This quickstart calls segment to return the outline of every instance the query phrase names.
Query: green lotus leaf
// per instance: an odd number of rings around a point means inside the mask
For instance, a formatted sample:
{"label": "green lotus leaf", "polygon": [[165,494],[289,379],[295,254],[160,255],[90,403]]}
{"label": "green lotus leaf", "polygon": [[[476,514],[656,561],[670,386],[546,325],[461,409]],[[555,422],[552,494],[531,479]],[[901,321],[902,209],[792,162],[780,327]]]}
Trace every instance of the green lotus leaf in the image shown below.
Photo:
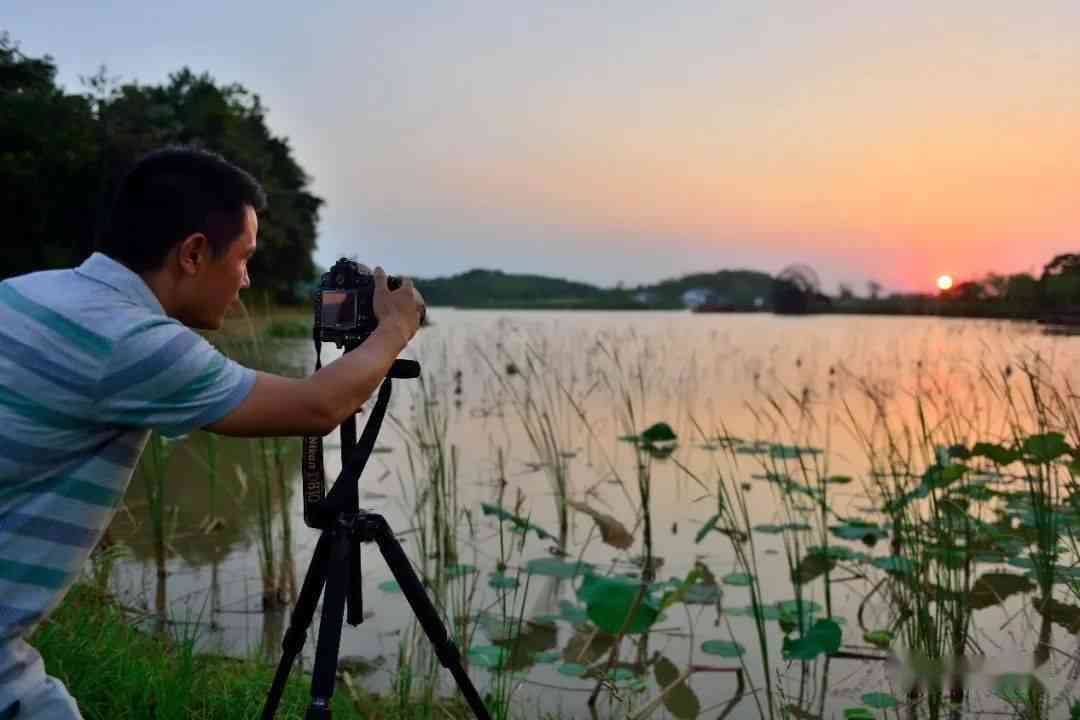
{"label": "green lotus leaf", "polygon": [[909,575],[913,573],[915,565],[909,558],[898,556],[888,556],[874,559],[872,562],[873,565],[891,574],[905,575]]}
{"label": "green lotus leaf", "polygon": [[1034,675],[1030,673],[1006,673],[995,677],[992,692],[1006,701],[1021,704],[1027,704],[1032,689],[1043,687],[1042,682]]}
{"label": "green lotus leaf", "polygon": [[834,535],[842,539],[849,540],[876,540],[886,536],[887,532],[876,523],[864,521],[856,519],[848,520],[842,525],[830,527],[830,532]]}
{"label": "green lotus leaf", "polygon": [[607,678],[610,682],[617,683],[627,683],[638,679],[638,676],[636,675],[630,670],[626,668],[615,668],[608,673]]}
{"label": "green lotus leaf", "polygon": [[516,515],[496,505],[485,503],[481,503],[482,512],[485,516],[490,515],[494,515],[502,521],[507,521],[512,523],[516,529],[526,532],[530,530],[534,531],[539,539],[544,539],[557,540],[554,536],[545,530],[532,524],[527,520]]}
{"label": "green lotus leaf", "polygon": [[861,699],[863,703],[872,708],[879,709],[890,709],[898,706],[899,702],[896,697],[888,693],[872,692],[863,695]]}
{"label": "green lotus leaf", "polygon": [[654,666],[654,676],[658,687],[665,690],[661,700],[672,716],[680,720],[695,720],[701,713],[701,704],[694,692],[685,681],[676,683],[682,673],[667,657],[660,657]]}
{"label": "green lotus leaf", "polygon": [[813,659],[822,654],[834,652],[839,649],[842,639],[842,632],[840,626],[832,619],[823,619],[817,621],[806,633],[803,637],[793,639],[789,637],[784,638],[782,648],[785,659],[808,661]]}
{"label": "green lotus leaf", "polygon": [[972,587],[968,597],[969,606],[974,610],[985,609],[1004,602],[1007,597],[1016,594],[1035,591],[1035,586],[1028,576],[1001,572],[988,572],[979,577]]}
{"label": "green lotus leaf", "polygon": [[1036,598],[1033,602],[1035,610],[1045,617],[1049,618],[1052,622],[1064,628],[1071,634],[1075,634],[1080,631],[1080,607],[1061,602],[1052,597],[1048,599]]}
{"label": "green lotus leaf", "polygon": [[852,708],[848,708],[844,710],[844,720],[874,720],[874,716],[872,711],[864,707],[856,707]]}
{"label": "green lotus leaf", "polygon": [[560,613],[558,617],[576,627],[584,625],[588,622],[588,617],[585,610],[566,599],[562,599],[559,603]]}
{"label": "green lotus leaf", "polygon": [[489,576],[488,585],[495,589],[514,589],[519,587],[519,580],[515,577],[507,576],[502,573],[496,572]]}
{"label": "green lotus leaf", "polygon": [[455,564],[448,564],[445,568],[447,578],[452,579],[459,578],[472,573],[477,572],[477,567],[469,564]]}
{"label": "green lotus leaf", "polygon": [[810,553],[796,565],[792,573],[792,582],[799,584],[806,584],[834,569],[836,565],[836,561],[828,555],[823,553]]}
{"label": "green lotus leaf", "polygon": [[467,653],[469,660],[479,666],[491,669],[496,669],[502,666],[506,659],[508,653],[506,649],[496,646],[475,646],[468,649]]}
{"label": "green lotus leaf", "polygon": [[695,537],[695,544],[700,543],[705,536],[710,532],[715,529],[718,522],[721,518],[721,513],[717,513],[712,516],[709,519],[697,533]]}
{"label": "green lotus leaf", "polygon": [[646,429],[641,435],[641,439],[646,443],[651,444],[672,442],[677,440],[677,436],[669,424],[665,422],[658,422]]}
{"label": "green lotus leaf", "polygon": [[717,640],[709,640],[702,643],[701,650],[707,654],[731,658],[742,656],[745,652],[745,647],[736,642]]}
{"label": "green lotus leaf", "polygon": [[604,632],[617,635],[626,624],[626,634],[634,634],[645,632],[655,623],[659,616],[659,604],[649,593],[633,609],[641,587],[640,582],[628,578],[599,576],[590,574],[585,576],[577,592],[578,597],[586,604],[586,609],[589,620]]}
{"label": "green lotus leaf", "polygon": [[894,639],[894,635],[890,630],[883,629],[865,632],[863,637],[865,641],[881,649],[888,649],[891,645]]}
{"label": "green lotus leaf", "polygon": [[748,573],[735,572],[724,576],[722,579],[722,583],[734,586],[747,586],[751,585],[754,579],[754,576]]}
{"label": "green lotus leaf", "polygon": [[974,457],[979,456],[988,458],[997,465],[1004,466],[1008,465],[1019,459],[1020,453],[1013,449],[1007,448],[999,444],[980,442],[974,445],[971,454]]}
{"label": "green lotus leaf", "polygon": [[1022,443],[1022,450],[1029,459],[1040,464],[1047,464],[1065,455],[1072,453],[1073,449],[1066,442],[1063,434],[1057,431],[1028,436]]}

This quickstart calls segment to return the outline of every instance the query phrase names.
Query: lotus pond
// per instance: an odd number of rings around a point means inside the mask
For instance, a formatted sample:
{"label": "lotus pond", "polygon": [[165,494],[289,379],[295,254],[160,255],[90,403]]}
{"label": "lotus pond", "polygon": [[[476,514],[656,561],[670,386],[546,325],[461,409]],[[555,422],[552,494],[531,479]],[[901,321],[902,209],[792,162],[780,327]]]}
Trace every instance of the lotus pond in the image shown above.
{"label": "lotus pond", "polygon": [[[928,318],[457,311],[439,308],[406,354],[425,366],[419,381],[395,381],[390,413],[360,486],[361,505],[387,517],[467,660],[475,683],[500,717],[849,718],[1073,717],[1080,715],[1080,554],[1080,416],[1075,389],[1080,341],[1029,324]],[[91,572],[162,627],[196,636],[203,650],[276,660],[289,609],[318,536],[301,521],[298,440],[238,440],[198,433],[172,442],[154,437]],[[422,699],[454,692],[376,549],[364,554],[365,623],[343,631],[342,666],[350,681],[396,696]],[[212,339],[248,364],[297,376],[312,372],[315,354],[301,319],[261,318]],[[340,470],[338,438],[326,437],[327,474]]]}

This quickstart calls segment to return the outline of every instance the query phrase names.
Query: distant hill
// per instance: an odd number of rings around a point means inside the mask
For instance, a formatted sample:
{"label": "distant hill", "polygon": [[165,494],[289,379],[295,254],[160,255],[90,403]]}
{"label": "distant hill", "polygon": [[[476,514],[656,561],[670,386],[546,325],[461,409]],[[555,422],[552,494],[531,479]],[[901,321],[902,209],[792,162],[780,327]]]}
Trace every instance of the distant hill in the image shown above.
{"label": "distant hill", "polygon": [[766,273],[747,270],[722,270],[717,272],[692,274],[675,279],[665,280],[655,285],[643,287],[639,289],[654,294],[660,302],[677,302],[681,307],[684,293],[695,290],[703,290],[710,293],[710,302],[727,304],[739,309],[753,309],[757,300],[768,303],[772,292],[773,277]]}
{"label": "distant hill", "polygon": [[430,306],[452,306],[465,308],[602,309],[669,309],[686,307],[683,296],[688,291],[698,291],[696,295],[744,309],[753,309],[756,298],[761,298],[768,302],[773,278],[765,273],[742,270],[726,270],[713,273],[701,273],[632,288],[602,288],[584,283],[535,275],[505,273],[497,270],[474,269],[455,276],[414,280]]}

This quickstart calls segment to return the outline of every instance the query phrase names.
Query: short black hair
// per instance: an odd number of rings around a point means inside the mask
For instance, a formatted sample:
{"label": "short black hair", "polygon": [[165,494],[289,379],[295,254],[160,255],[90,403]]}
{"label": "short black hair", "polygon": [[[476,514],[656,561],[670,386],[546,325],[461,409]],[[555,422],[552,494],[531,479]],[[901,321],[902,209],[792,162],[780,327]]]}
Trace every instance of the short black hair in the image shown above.
{"label": "short black hair", "polygon": [[173,246],[192,234],[206,234],[214,256],[221,256],[244,229],[245,206],[251,206],[257,213],[266,207],[266,196],[261,186],[250,174],[214,153],[193,146],[170,146],[150,153],[137,162],[122,181],[115,194],[111,212],[97,243],[98,249],[137,273],[160,269]]}

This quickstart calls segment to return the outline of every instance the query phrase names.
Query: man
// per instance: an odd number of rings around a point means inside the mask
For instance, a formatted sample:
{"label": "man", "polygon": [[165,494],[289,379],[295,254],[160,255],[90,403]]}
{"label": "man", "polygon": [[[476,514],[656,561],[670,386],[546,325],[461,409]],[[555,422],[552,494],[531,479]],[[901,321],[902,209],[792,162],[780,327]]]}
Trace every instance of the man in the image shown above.
{"label": "man", "polygon": [[424,303],[408,279],[392,292],[382,268],[375,268],[374,310],[379,326],[361,346],[303,380],[252,371],[224,357],[192,329],[220,329],[227,310],[250,283],[246,264],[257,248],[258,212],[266,204],[263,191],[251,176],[213,154],[190,148],[168,148],[141,159],[121,184],[98,251],[75,269],[33,273],[0,282],[0,718],[79,718],[79,710],[61,682],[47,676],[40,657],[23,638],[61,601],[120,503],[151,429],[173,437],[199,428],[234,436],[326,435],[367,400],[418,328]]}

